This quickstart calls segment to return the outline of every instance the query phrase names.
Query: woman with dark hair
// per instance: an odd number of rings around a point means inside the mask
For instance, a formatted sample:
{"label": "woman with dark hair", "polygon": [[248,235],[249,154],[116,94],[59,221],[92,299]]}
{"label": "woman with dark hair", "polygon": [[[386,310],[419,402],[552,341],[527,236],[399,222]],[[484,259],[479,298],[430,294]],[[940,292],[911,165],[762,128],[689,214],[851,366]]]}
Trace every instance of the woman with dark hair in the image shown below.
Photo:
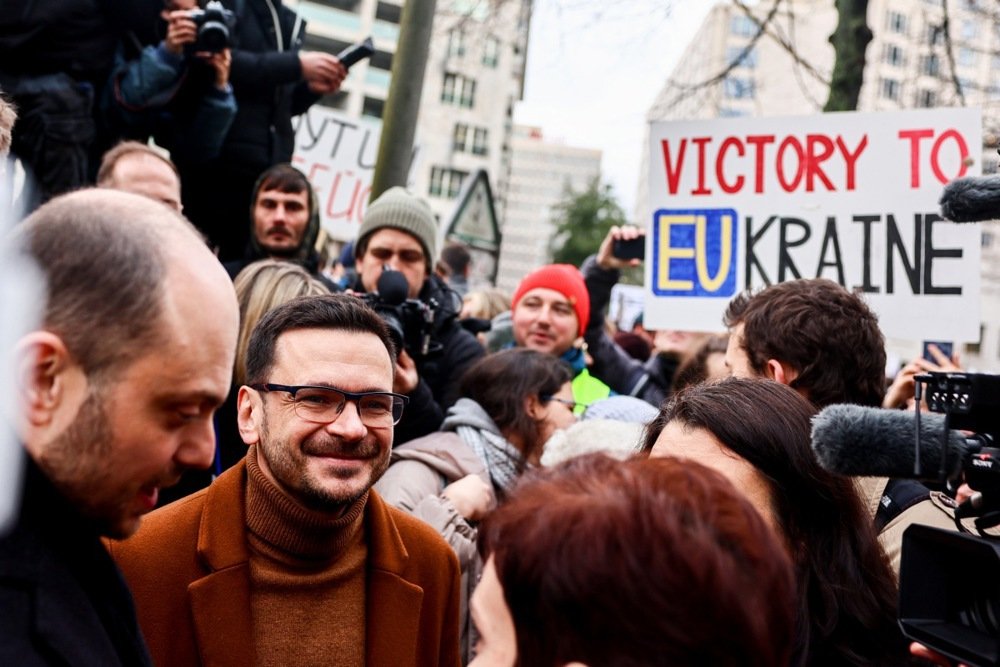
{"label": "woman with dark hair", "polygon": [[[539,463],[543,445],[554,432],[575,422],[570,367],[553,355],[524,348],[505,350],[483,358],[467,370],[460,382],[460,398],[449,410],[440,431],[403,444],[392,451],[390,467],[374,487],[386,502],[406,511],[436,528],[458,553],[463,575],[463,610],[482,566],[476,551],[476,523],[506,495],[524,470]],[[473,636],[463,612],[463,653],[473,645]]]}
{"label": "woman with dark hair", "polygon": [[707,467],[671,459],[619,461],[599,454],[575,458],[557,467],[525,477],[507,503],[489,516],[481,529],[480,545],[487,563],[470,605],[481,635],[474,667],[636,666],[784,667],[790,663],[794,631],[795,587],[791,561],[778,538],[736,488]]}
{"label": "woman with dark hair", "polygon": [[730,378],[720,382],[690,386],[662,407],[658,417],[648,427],[643,449],[652,457],[671,456],[695,460],[728,476],[783,538],[797,569],[799,604],[796,655],[796,665],[882,665],[907,664],[906,645],[896,624],[896,582],[886,556],[876,538],[874,528],[851,479],[829,473],[819,465],[810,447],[812,406],[794,390],[773,381]]}

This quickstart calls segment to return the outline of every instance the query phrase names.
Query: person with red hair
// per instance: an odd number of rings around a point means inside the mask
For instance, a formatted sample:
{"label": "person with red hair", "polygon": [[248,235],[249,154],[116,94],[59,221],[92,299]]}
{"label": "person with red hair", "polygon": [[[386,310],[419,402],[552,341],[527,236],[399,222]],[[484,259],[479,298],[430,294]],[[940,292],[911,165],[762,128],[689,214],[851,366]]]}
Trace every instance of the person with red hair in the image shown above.
{"label": "person with red hair", "polygon": [[788,665],[793,651],[795,596],[791,561],[780,541],[742,494],[718,473],[700,465],[675,459],[634,459],[623,462],[598,454],[575,458],[559,466],[524,478],[509,501],[487,519],[480,531],[480,547],[487,560],[482,580],[471,601],[472,615],[481,634],[477,655],[470,667],[488,667],[588,665],[593,666],[711,665],[720,667]]}

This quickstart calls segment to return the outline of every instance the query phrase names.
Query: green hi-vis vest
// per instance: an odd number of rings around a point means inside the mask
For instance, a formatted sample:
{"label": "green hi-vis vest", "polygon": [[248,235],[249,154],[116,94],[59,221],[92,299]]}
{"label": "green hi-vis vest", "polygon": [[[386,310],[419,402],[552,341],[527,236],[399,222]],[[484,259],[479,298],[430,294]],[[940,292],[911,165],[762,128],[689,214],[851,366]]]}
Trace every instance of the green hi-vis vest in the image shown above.
{"label": "green hi-vis vest", "polygon": [[600,380],[590,375],[588,370],[585,367],[581,372],[576,375],[571,384],[574,401],[577,405],[574,412],[579,415],[584,411],[586,407],[595,401],[609,397],[611,393],[610,387]]}

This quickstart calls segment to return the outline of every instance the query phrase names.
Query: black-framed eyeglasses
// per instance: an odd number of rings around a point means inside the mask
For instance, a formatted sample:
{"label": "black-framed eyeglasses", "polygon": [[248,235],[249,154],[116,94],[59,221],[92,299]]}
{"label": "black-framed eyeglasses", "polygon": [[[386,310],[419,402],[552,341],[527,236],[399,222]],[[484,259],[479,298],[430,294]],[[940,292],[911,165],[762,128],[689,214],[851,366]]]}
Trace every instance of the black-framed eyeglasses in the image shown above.
{"label": "black-framed eyeglasses", "polygon": [[249,385],[251,389],[264,392],[285,392],[291,395],[294,413],[300,418],[310,423],[327,424],[334,422],[342,413],[348,400],[356,404],[360,420],[367,426],[374,428],[387,428],[398,423],[409,400],[407,396],[390,392],[375,391],[365,392],[350,392],[332,387],[320,386],[293,386],[269,383]]}
{"label": "black-framed eyeglasses", "polygon": [[586,407],[584,404],[576,402],[572,400],[565,399],[552,395],[540,395],[541,401],[556,401],[566,406],[575,411],[577,407]]}

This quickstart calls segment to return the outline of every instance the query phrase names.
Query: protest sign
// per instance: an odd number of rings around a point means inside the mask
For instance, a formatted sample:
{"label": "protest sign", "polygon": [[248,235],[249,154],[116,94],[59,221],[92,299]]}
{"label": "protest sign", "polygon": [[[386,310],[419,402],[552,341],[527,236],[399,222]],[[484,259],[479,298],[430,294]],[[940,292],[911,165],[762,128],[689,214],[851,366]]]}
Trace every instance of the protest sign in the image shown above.
{"label": "protest sign", "polygon": [[315,106],[295,120],[296,142],[292,164],[303,171],[314,187],[318,200],[322,225],[333,240],[348,241],[355,237],[368,202],[378,149],[381,126],[378,120],[350,118],[346,113],[327,108]]}
{"label": "protest sign", "polygon": [[940,218],[938,201],[945,184],[955,178],[980,174],[981,117],[978,109],[937,109],[879,113],[840,113],[811,116],[651,123],[650,138],[650,208],[647,230],[645,322],[649,328],[720,330],[726,304],[741,290],[798,278],[826,277],[861,293],[878,315],[885,335],[898,338],[974,341],[979,339],[980,225],[954,223]]}

